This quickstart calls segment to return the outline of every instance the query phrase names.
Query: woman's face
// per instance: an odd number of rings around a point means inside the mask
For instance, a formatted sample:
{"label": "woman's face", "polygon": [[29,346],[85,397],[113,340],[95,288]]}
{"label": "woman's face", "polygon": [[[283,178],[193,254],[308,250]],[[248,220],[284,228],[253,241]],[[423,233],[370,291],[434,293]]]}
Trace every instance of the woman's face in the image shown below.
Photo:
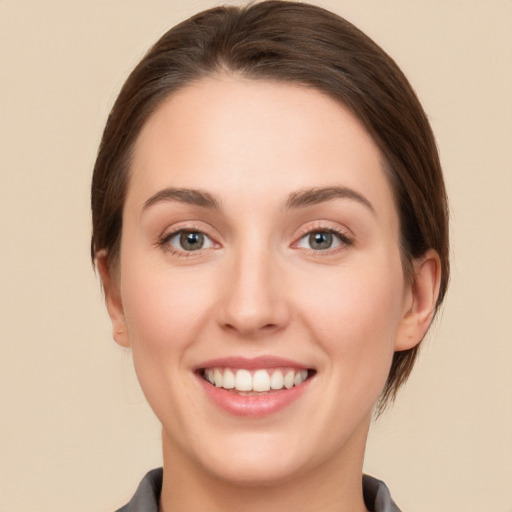
{"label": "woman's face", "polygon": [[230,481],[260,483],[284,480],[315,468],[361,463],[372,408],[387,378],[394,350],[410,343],[402,328],[411,304],[411,292],[405,284],[399,248],[399,222],[390,187],[383,171],[378,148],[353,115],[344,107],[311,88],[226,77],[213,77],[196,82],[173,95],[150,117],[136,144],[124,212],[119,277],[107,297],[119,343],[132,347],[135,369],[147,399],[163,425],[165,453],[199,471],[204,471]]}

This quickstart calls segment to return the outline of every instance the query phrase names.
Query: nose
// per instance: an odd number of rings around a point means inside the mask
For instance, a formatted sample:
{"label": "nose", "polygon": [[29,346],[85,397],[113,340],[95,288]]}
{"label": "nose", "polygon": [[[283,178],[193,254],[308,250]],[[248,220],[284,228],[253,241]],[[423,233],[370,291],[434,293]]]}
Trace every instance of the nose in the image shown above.
{"label": "nose", "polygon": [[221,328],[236,333],[243,338],[254,338],[284,329],[288,323],[290,315],[283,275],[276,260],[268,251],[263,249],[255,250],[248,249],[232,255],[226,263],[226,274],[220,277],[223,283],[222,288],[223,292],[218,309],[218,321]]}

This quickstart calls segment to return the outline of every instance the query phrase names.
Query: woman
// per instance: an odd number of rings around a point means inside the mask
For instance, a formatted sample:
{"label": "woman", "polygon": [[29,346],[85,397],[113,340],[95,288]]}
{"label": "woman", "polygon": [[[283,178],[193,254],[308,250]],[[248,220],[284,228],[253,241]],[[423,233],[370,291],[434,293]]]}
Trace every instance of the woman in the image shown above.
{"label": "woman", "polygon": [[384,483],[361,475],[366,439],[373,410],[382,411],[411,372],[419,346],[445,294],[448,278],[447,204],[441,170],[432,132],[415,94],[393,60],[350,23],[316,6],[268,0],[245,8],[216,8],[199,14],[167,32],[146,55],[127,80],[107,121],[94,172],[92,191],[93,230],[92,255],[101,275],[116,342],[132,350],[135,368],[144,393],[162,424],[164,469],[149,473],[124,511],[245,510],[398,511]]}

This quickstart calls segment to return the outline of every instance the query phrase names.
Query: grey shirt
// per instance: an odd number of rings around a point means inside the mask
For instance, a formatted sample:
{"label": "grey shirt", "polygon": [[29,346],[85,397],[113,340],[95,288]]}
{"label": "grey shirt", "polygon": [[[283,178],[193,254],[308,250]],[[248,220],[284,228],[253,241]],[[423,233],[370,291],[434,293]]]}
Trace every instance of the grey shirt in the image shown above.
{"label": "grey shirt", "polygon": [[[135,494],[129,503],[115,512],[159,512],[159,501],[162,485],[163,471],[161,467],[148,472],[141,482]],[[363,474],[363,493],[366,506],[370,512],[400,512],[400,510],[391,498],[390,493],[384,482],[369,476]]]}

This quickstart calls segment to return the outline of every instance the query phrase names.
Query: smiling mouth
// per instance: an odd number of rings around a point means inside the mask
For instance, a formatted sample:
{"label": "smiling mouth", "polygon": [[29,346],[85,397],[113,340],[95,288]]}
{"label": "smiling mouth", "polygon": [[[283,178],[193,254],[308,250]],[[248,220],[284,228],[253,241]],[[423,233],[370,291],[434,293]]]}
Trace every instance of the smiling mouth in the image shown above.
{"label": "smiling mouth", "polygon": [[314,370],[286,368],[258,369],[254,370],[217,367],[199,369],[199,375],[206,381],[212,385],[240,395],[259,395],[289,389],[300,386],[304,382],[310,378],[316,373]]}

